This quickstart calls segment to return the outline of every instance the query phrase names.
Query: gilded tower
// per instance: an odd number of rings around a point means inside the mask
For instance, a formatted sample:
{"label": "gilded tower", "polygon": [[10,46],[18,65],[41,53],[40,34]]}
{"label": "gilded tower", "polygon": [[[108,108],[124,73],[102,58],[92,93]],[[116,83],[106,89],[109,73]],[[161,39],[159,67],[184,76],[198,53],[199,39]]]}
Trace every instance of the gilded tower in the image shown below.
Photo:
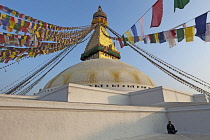
{"label": "gilded tower", "polygon": [[117,50],[113,41],[108,37],[109,35],[104,26],[104,25],[106,26],[108,25],[106,13],[103,12],[101,6],[99,6],[97,12],[93,14],[93,16],[92,25],[97,24],[97,25],[93,33],[91,38],[88,43],[85,49],[85,51],[81,56],[81,60],[83,61],[91,59],[97,59],[101,58],[108,59],[113,59],[117,60],[120,59],[120,54]]}

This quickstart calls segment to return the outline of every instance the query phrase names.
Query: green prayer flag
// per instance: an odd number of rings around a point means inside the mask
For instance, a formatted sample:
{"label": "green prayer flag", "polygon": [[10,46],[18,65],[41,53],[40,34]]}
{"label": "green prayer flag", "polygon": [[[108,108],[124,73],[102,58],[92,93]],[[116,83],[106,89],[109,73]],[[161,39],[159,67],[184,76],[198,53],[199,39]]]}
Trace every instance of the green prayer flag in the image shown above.
{"label": "green prayer flag", "polygon": [[16,23],[14,27],[15,30],[19,31],[21,27],[21,25],[17,23]]}
{"label": "green prayer flag", "polygon": [[174,0],[174,13],[176,8],[182,9],[191,1],[189,0]]}
{"label": "green prayer flag", "polygon": [[184,36],[184,28],[181,28],[176,30],[177,34],[178,43],[179,42],[181,42],[184,38],[185,34]]}
{"label": "green prayer flag", "polygon": [[122,39],[123,39],[124,46],[128,46],[127,41],[127,39],[123,36],[125,35],[122,35]]}
{"label": "green prayer flag", "polygon": [[149,36],[150,40],[150,43],[156,43],[155,36],[154,34],[150,34]]}

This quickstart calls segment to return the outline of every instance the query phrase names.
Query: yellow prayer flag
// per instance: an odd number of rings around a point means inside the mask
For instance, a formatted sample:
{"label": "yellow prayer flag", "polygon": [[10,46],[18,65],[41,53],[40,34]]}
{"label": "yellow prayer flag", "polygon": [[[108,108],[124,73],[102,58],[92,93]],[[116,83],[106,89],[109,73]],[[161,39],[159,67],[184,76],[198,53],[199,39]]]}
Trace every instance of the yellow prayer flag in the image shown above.
{"label": "yellow prayer flag", "polygon": [[2,13],[1,14],[3,18],[6,18],[7,15]]}
{"label": "yellow prayer flag", "polygon": [[154,33],[155,39],[157,44],[158,42],[159,44],[159,40],[158,33]]}
{"label": "yellow prayer flag", "polygon": [[8,27],[7,30],[8,32],[12,32],[14,30],[12,28]]}
{"label": "yellow prayer flag", "polygon": [[37,30],[36,34],[38,38],[40,38],[40,34]]}
{"label": "yellow prayer flag", "polygon": [[10,20],[9,22],[10,22],[9,28],[14,29],[14,27],[16,23],[14,21]]}
{"label": "yellow prayer flag", "polygon": [[190,42],[194,41],[194,34],[195,36],[194,30],[194,26],[189,27],[185,28],[185,34],[186,42]]}
{"label": "yellow prayer flag", "polygon": [[23,20],[21,20],[21,26],[22,28],[25,24],[25,21]]}
{"label": "yellow prayer flag", "polygon": [[25,43],[25,39],[21,39],[20,44],[20,46],[23,46]]}
{"label": "yellow prayer flag", "polygon": [[35,22],[34,27],[34,29],[37,29],[37,24]]}
{"label": "yellow prayer flag", "polygon": [[125,33],[127,37],[129,42],[132,44],[134,44],[134,38],[130,32],[131,31],[126,31],[126,33]]}
{"label": "yellow prayer flag", "polygon": [[11,15],[15,16],[16,15],[16,11],[12,11]]}
{"label": "yellow prayer flag", "polygon": [[46,51],[44,50],[42,50],[43,54],[46,55]]}
{"label": "yellow prayer flag", "polygon": [[28,55],[28,56],[33,57],[33,52],[29,52]]}

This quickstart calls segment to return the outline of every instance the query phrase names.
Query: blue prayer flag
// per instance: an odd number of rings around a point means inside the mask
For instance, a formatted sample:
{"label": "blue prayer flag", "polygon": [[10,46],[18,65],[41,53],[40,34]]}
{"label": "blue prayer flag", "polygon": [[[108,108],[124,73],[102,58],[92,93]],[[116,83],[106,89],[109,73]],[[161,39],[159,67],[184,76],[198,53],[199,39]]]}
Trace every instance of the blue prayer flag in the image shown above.
{"label": "blue prayer flag", "polygon": [[139,40],[136,27],[135,24],[131,27],[131,30],[134,36],[134,43],[138,42]]}
{"label": "blue prayer flag", "polygon": [[165,33],[161,32],[158,34],[159,42],[162,43],[166,42],[164,35],[164,34]]}
{"label": "blue prayer flag", "polygon": [[205,40],[206,25],[207,15],[207,13],[204,14],[199,16],[195,18],[195,25],[196,23],[195,28],[196,26],[197,31],[195,35],[199,37],[203,40]]}

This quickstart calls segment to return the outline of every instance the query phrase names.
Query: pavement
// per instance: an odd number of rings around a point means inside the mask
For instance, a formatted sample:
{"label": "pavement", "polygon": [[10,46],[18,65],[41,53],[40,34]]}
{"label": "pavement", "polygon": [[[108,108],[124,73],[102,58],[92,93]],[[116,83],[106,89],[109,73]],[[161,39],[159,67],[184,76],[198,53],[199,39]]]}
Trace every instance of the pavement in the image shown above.
{"label": "pavement", "polygon": [[173,135],[175,134],[153,134],[145,135],[137,137],[130,138],[128,139],[124,139],[127,140],[210,140],[210,134],[184,134],[176,133],[178,134]]}

